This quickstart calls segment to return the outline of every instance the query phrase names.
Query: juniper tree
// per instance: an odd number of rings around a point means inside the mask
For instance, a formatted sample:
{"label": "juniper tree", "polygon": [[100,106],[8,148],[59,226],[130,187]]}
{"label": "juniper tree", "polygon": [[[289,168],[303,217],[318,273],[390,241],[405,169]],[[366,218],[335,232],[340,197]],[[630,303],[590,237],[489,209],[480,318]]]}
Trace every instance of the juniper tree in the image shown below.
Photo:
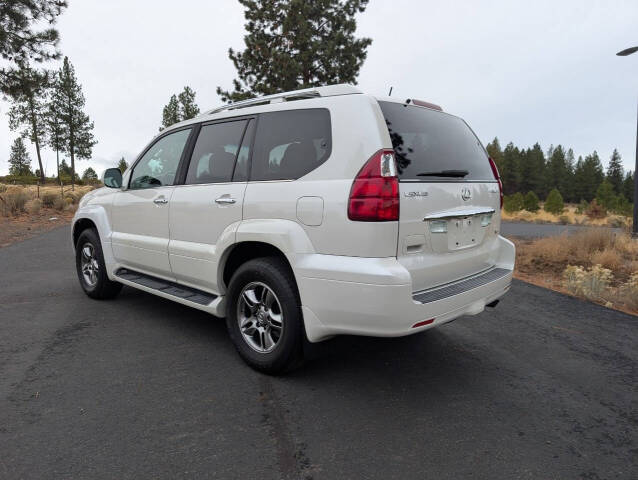
{"label": "juniper tree", "polygon": [[65,56],[62,68],[59,70],[53,91],[52,99],[53,109],[59,117],[61,127],[60,132],[60,143],[62,150],[70,156],[71,164],[71,180],[73,189],[76,177],[75,168],[75,159],[87,159],[91,157],[93,146],[97,143],[92,132],[94,126],[88,115],[84,112],[85,100],[81,86],[77,80],[74,68],[70,61]]}
{"label": "juniper tree", "polygon": [[59,34],[53,26],[58,16],[67,5],[66,0],[9,0],[0,2],[0,57],[6,62],[0,70],[0,90],[6,93],[5,89],[7,85],[15,82],[15,77],[20,71],[19,65],[33,62],[41,62],[58,58],[60,54],[57,46],[59,39]]}
{"label": "juniper tree", "polygon": [[618,194],[622,192],[622,189],[624,177],[624,171],[622,163],[621,157],[616,148],[612,154],[608,165],[606,178],[612,186],[615,193]]}
{"label": "juniper tree", "polygon": [[230,48],[228,54],[237,71],[237,78],[233,80],[233,90],[225,90],[218,86],[217,91],[223,101],[236,101],[257,96],[309,87],[338,83],[356,83],[356,79],[367,54],[367,47],[372,43],[370,38],[355,38],[356,23],[355,14],[364,12],[369,0],[317,0],[310,2],[302,0],[238,0],[244,7],[247,33],[244,37],[245,49],[240,52]]}
{"label": "juniper tree", "polygon": [[38,171],[42,184],[45,180],[41,152],[41,148],[46,142],[46,98],[46,93],[49,83],[49,74],[45,71],[39,71],[31,68],[26,64],[22,64],[10,81],[6,81],[4,85],[4,91],[11,104],[8,114],[10,130],[19,131],[23,138],[27,138],[34,144],[39,167]]}
{"label": "juniper tree", "polygon": [[23,139],[19,137],[15,139],[15,140],[11,148],[9,159],[8,161],[9,165],[9,174],[16,176],[27,176],[32,174],[31,169],[31,160],[25,146]]}

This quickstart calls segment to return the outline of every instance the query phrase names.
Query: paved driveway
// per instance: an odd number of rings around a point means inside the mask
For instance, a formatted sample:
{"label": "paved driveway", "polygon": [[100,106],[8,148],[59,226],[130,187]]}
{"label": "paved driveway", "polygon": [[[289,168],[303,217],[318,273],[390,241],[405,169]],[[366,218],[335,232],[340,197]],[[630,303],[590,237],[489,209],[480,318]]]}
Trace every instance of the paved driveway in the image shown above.
{"label": "paved driveway", "polygon": [[132,478],[349,479],[565,479],[638,478],[638,319],[516,281],[497,309],[460,320],[434,331],[399,339],[341,337],[322,345],[318,358],[287,377],[266,377],[247,368],[235,353],[221,321],[185,307],[126,287],[116,301],[96,302],[84,296],[76,281],[67,227],[0,250],[0,479]]}

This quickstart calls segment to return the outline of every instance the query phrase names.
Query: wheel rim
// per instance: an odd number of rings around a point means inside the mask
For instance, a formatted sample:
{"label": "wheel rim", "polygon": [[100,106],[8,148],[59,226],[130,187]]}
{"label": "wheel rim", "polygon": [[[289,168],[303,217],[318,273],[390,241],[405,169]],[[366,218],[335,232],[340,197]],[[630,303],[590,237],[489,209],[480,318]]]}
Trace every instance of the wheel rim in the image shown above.
{"label": "wheel rim", "polygon": [[237,302],[237,317],[239,329],[244,340],[250,348],[259,353],[267,353],[273,351],[283,335],[284,321],[281,305],[277,297],[270,287],[260,282],[251,282],[242,289]]}
{"label": "wheel rim", "polygon": [[87,242],[82,246],[81,255],[81,269],[84,281],[88,286],[92,287],[96,285],[98,281],[99,264],[96,255],[95,248],[91,243]]}

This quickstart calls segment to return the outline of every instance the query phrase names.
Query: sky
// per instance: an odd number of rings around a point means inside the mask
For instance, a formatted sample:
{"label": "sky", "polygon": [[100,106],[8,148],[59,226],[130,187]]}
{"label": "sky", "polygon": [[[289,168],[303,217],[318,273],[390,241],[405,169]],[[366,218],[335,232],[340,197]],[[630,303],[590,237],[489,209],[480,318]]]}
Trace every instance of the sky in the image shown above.
{"label": "sky", "polygon": [[[522,148],[539,142],[546,152],[550,144],[560,144],[583,156],[597,150],[605,166],[614,148],[619,149],[625,168],[633,170],[636,145],[636,121],[638,102],[638,54],[619,58],[614,53],[638,43],[638,2],[619,0],[600,1],[582,0],[526,1],[517,0],[445,1],[371,0],[367,10],[358,16],[357,35],[374,39],[357,81],[363,92],[385,96],[392,85],[393,96],[426,100],[441,105],[444,110],[465,118],[485,144],[497,136],[503,147],[510,141]],[[243,50],[244,23],[243,8],[236,0],[183,0],[179,2],[160,0],[69,0],[69,7],[59,19],[60,49],[73,63],[86,98],[86,111],[94,122],[97,143],[90,160],[77,161],[76,168],[80,174],[90,165],[98,172],[115,165],[122,155],[129,163],[158,131],[164,104],[187,84],[197,92],[196,100],[202,111],[220,105],[215,87],[230,88],[236,71],[227,56],[228,48]],[[9,131],[7,119],[8,103],[0,101],[0,175],[8,174],[8,154],[16,133]],[[42,156],[48,176],[55,172],[55,153],[45,149]],[[34,147],[29,144],[33,168],[38,168]]]}

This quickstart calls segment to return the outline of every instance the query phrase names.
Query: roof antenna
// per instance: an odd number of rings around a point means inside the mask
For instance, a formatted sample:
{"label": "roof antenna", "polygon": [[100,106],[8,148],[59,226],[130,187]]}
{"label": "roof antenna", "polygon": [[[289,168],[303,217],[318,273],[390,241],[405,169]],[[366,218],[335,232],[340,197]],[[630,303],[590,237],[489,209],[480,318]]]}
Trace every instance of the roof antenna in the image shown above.
{"label": "roof antenna", "polygon": [[391,96],[393,88],[391,85],[388,95],[389,96]]}

